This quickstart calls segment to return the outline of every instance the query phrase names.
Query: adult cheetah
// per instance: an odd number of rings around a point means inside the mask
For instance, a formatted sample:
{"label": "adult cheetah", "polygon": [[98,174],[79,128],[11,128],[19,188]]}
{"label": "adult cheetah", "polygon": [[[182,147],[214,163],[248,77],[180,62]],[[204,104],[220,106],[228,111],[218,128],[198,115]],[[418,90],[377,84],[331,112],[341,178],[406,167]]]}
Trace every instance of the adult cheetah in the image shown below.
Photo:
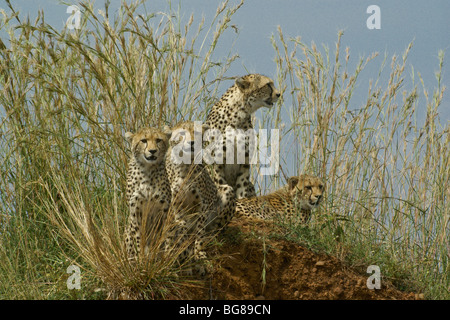
{"label": "adult cheetah", "polygon": [[[249,147],[253,142],[251,137],[244,134],[253,131],[252,114],[261,107],[271,108],[280,96],[271,79],[265,76],[258,74],[250,74],[236,79],[234,85],[228,89],[218,102],[214,105],[207,116],[206,123],[211,130],[219,130],[222,137],[222,141],[214,141],[221,143],[222,150],[216,151],[214,155],[222,151],[223,162],[212,164],[212,175],[217,186],[226,184],[230,186],[234,189],[237,199],[255,196],[255,189],[250,180],[250,159],[252,150]],[[245,159],[244,163],[239,163],[238,156],[242,149],[237,147],[241,143],[240,139],[244,139],[245,149]],[[233,155],[228,157],[233,159],[227,159],[227,140],[234,145]],[[229,139],[235,140],[233,136],[227,138],[227,129],[229,134],[231,132],[241,130],[241,134],[234,142]]]}

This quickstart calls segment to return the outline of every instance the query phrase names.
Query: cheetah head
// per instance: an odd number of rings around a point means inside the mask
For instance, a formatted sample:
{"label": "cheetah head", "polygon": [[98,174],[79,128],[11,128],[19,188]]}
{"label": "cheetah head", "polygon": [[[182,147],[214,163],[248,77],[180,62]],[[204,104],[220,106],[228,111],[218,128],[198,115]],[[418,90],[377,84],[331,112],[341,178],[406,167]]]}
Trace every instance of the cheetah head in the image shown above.
{"label": "cheetah head", "polygon": [[312,209],[316,208],[319,204],[323,196],[324,188],[324,184],[322,179],[311,175],[303,174],[299,176],[290,177],[288,180],[288,188],[290,195],[300,201],[302,208],[307,209]]}
{"label": "cheetah head", "polygon": [[159,164],[164,158],[169,145],[170,134],[164,132],[155,128],[143,128],[136,133],[128,132],[124,136],[131,145],[131,149],[137,161],[144,165],[149,166]]}
{"label": "cheetah head", "polygon": [[265,76],[257,74],[250,74],[236,79],[235,83],[237,87],[246,97],[248,104],[249,108],[248,112],[251,113],[255,112],[258,108],[265,107],[270,108],[277,101],[280,96],[280,92],[275,88],[273,81],[269,78]]}
{"label": "cheetah head", "polygon": [[172,160],[178,163],[182,162],[186,164],[194,163],[201,163],[202,159],[202,137],[204,132],[209,129],[208,125],[198,122],[188,121],[178,122],[172,129],[165,125],[164,131],[172,134],[169,142],[171,150],[171,154]]}

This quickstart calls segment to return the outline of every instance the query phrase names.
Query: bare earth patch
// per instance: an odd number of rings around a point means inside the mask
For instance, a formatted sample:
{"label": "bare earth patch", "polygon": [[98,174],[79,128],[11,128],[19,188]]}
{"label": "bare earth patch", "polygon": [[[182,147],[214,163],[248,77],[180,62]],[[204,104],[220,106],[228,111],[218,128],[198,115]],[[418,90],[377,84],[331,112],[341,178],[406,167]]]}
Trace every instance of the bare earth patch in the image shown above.
{"label": "bare earth patch", "polygon": [[[400,300],[417,299],[418,295],[400,291],[383,279],[379,290],[369,290],[366,284],[369,274],[361,275],[347,267],[337,259],[323,254],[317,254],[295,243],[288,241],[257,236],[268,232],[269,225],[246,220],[233,220],[223,236],[227,239],[222,246],[218,246],[214,249],[221,258],[214,262],[214,269],[207,280],[199,287],[190,289],[185,298],[192,299],[281,299],[285,300],[306,299],[362,299],[366,300],[393,299]],[[263,285],[263,277],[266,277]]]}

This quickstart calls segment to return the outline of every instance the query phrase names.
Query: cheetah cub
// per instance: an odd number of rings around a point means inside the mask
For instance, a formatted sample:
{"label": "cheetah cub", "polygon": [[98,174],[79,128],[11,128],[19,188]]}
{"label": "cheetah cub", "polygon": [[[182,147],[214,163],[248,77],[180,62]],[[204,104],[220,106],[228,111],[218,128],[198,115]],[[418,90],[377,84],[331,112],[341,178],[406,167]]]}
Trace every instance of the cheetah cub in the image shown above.
{"label": "cheetah cub", "polygon": [[[195,260],[205,258],[204,247],[207,233],[214,233],[224,227],[233,217],[235,210],[235,199],[233,189],[226,185],[216,187],[203,164],[201,157],[201,137],[203,132],[209,128],[205,125],[196,125],[191,120],[179,123],[172,128],[165,127],[165,132],[171,133],[170,145],[166,157],[166,167],[172,195],[172,205],[178,213],[177,220],[184,221],[187,230],[196,237],[192,253]],[[195,144],[198,138],[198,145]]]}
{"label": "cheetah cub", "polygon": [[308,222],[311,216],[312,209],[317,208],[322,199],[324,190],[324,184],[321,178],[310,175],[305,174],[298,176],[290,177],[286,186],[276,191],[266,195],[253,197],[244,199],[238,199],[236,206],[236,216],[242,216],[251,217],[259,219],[269,220],[278,217],[294,218],[298,216],[300,222],[304,224]]}
{"label": "cheetah cub", "polygon": [[[162,131],[155,128],[144,128],[135,133],[127,132],[125,136],[131,146],[131,153],[128,165],[127,180],[127,190],[126,195],[130,212],[127,226],[125,232],[125,241],[127,254],[130,259],[135,259],[137,254],[141,251],[141,247],[147,248],[147,244],[141,245],[141,237],[144,230],[141,228],[147,228],[160,222],[166,218],[170,205],[171,199],[171,191],[169,182],[165,168],[165,157],[169,144],[170,135]],[[142,226],[143,216],[156,211],[154,210],[149,210],[149,206],[161,210],[162,216],[156,221],[156,217],[148,217],[146,227]]]}

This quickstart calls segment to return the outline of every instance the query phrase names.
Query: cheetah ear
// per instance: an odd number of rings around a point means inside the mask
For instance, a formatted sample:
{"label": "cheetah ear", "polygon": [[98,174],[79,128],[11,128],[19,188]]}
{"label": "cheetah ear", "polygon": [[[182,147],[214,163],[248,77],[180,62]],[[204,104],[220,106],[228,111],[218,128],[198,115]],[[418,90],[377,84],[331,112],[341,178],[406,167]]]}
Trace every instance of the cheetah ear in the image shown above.
{"label": "cheetah ear", "polygon": [[242,90],[245,90],[249,88],[250,86],[250,81],[246,80],[244,77],[240,77],[235,80],[236,85]]}
{"label": "cheetah ear", "polygon": [[170,139],[172,134],[172,130],[171,129],[168,125],[164,125],[163,130],[164,134],[166,134],[167,138]]}
{"label": "cheetah ear", "polygon": [[288,182],[289,190],[293,190],[297,185],[299,181],[299,177],[295,176],[288,178]]}
{"label": "cheetah ear", "polygon": [[131,132],[126,132],[125,135],[126,140],[130,143],[131,143],[134,136],[135,135]]}

